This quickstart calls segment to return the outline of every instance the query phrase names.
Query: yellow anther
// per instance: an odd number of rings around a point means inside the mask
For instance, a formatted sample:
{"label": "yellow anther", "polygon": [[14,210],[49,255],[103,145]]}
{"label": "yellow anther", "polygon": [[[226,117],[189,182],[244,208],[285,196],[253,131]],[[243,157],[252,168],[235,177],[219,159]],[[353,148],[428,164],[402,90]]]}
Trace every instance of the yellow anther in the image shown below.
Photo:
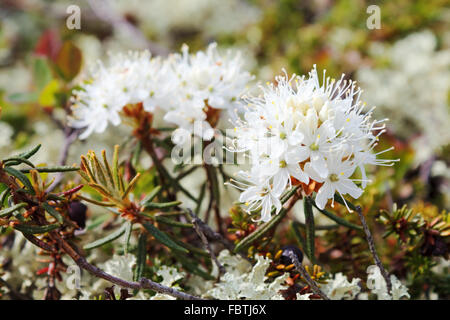
{"label": "yellow anther", "polygon": [[282,250],[279,250],[275,255],[274,259],[276,260],[280,258],[283,252]]}
{"label": "yellow anther", "polygon": [[289,264],[291,265],[286,266],[285,270],[288,271],[292,270],[294,268],[294,264]]}

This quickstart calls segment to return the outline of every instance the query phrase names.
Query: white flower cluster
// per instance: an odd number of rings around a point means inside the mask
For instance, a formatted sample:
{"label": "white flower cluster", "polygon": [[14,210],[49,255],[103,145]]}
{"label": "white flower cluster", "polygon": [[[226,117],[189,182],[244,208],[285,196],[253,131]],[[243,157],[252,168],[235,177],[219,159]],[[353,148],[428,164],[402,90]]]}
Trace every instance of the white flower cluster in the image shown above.
{"label": "white flower cluster", "polygon": [[435,150],[450,143],[450,132],[447,127],[450,120],[450,114],[448,102],[448,93],[450,89],[450,49],[445,47],[440,50],[436,50],[438,46],[437,38],[431,31],[425,30],[408,36],[398,41],[390,47],[382,44],[374,44],[371,49],[372,57],[386,67],[375,68],[369,67],[360,68],[356,76],[365,89],[365,98],[371,103],[377,105],[376,115],[388,115],[391,120],[390,126],[396,134],[405,138],[416,137],[415,146],[417,152],[416,159],[420,161],[428,159]]}
{"label": "white flower cluster", "polygon": [[[229,51],[223,56],[218,53],[217,47],[214,43],[209,46],[205,52],[200,51],[195,54],[189,54],[188,47],[183,45],[182,54],[174,54],[165,59],[157,58],[152,58],[148,51],[111,55],[107,66],[100,62],[92,72],[90,80],[82,84],[80,89],[75,91],[74,103],[72,107],[73,115],[69,120],[72,127],[86,129],[79,138],[83,139],[87,137],[93,132],[99,133],[104,131],[109,123],[117,126],[121,121],[120,113],[124,105],[143,102],[143,107],[147,112],[163,111],[165,121],[178,126],[186,132],[193,133],[207,140],[212,139],[212,130],[207,114],[212,109],[234,109],[236,104],[252,77],[248,72],[242,70],[243,61],[239,54],[233,54]],[[202,124],[195,128],[194,123]]]}
{"label": "white flower cluster", "polygon": [[[246,204],[248,212],[261,208],[261,220],[268,221],[271,216],[271,208],[275,206],[277,214],[281,208],[280,196],[291,186],[300,182],[308,184],[313,180],[320,184],[315,201],[317,206],[323,210],[329,198],[331,200],[336,192],[341,196],[348,194],[354,198],[358,198],[367,184],[365,165],[369,164],[382,165],[390,165],[391,161],[377,159],[377,155],[372,151],[378,140],[378,136],[384,132],[382,121],[371,120],[372,109],[363,113],[364,105],[359,99],[361,91],[353,81],[344,80],[344,75],[337,81],[323,75],[323,83],[319,82],[315,65],[308,78],[295,76],[289,78],[287,74],[276,77],[276,84],[268,83],[266,87],[262,87],[262,95],[258,97],[251,97],[243,119],[238,121],[235,130],[234,150],[238,152],[247,152],[251,160],[251,170],[238,172],[239,181],[232,181],[242,191],[240,201]],[[360,169],[362,180],[351,179],[356,167]],[[353,181],[361,182],[360,188]]]}
{"label": "white flower cluster", "polygon": [[261,16],[261,11],[255,6],[248,1],[234,0],[223,1],[218,0],[117,0],[110,3],[117,13],[131,15],[139,20],[139,26],[148,32],[155,35],[163,41],[167,41],[167,38],[171,36],[171,33],[184,32],[199,32],[204,38],[213,37],[224,34],[228,34],[242,31],[247,27],[253,25],[258,22]]}

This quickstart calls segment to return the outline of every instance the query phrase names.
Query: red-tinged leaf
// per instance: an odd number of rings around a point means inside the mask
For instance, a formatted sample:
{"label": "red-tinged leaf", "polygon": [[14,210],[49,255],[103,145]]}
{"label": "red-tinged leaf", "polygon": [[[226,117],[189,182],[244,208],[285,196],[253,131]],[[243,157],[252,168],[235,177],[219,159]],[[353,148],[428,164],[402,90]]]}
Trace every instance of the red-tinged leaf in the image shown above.
{"label": "red-tinged leaf", "polygon": [[36,272],[37,275],[41,275],[47,273],[49,269],[49,267],[45,267],[41,269]]}
{"label": "red-tinged leaf", "polygon": [[59,71],[64,79],[68,81],[72,80],[81,70],[82,58],[82,54],[81,50],[77,47],[70,41],[66,41],[63,45],[57,56],[56,60],[56,64]]}
{"label": "red-tinged leaf", "polygon": [[46,30],[39,39],[34,51],[36,55],[45,56],[49,58],[54,61],[61,47],[61,41],[57,33],[53,30]]}

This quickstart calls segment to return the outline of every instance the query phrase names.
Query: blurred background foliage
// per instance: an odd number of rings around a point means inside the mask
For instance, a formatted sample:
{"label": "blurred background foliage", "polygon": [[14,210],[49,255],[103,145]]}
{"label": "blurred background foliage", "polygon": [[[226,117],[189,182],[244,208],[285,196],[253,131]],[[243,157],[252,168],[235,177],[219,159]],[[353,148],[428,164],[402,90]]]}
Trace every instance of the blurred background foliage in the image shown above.
{"label": "blurred background foliage", "polygon": [[[358,202],[369,215],[383,259],[394,273],[408,279],[414,298],[433,295],[436,291],[442,297],[450,298],[448,263],[450,188],[450,115],[450,5],[446,0],[411,0],[383,1],[344,0],[247,0],[152,0],[83,1],[1,0],[0,5],[0,105],[2,109],[0,121],[0,158],[42,143],[44,152],[38,153],[36,162],[42,164],[57,162],[66,134],[59,128],[69,111],[71,91],[97,59],[105,58],[107,52],[134,49],[150,49],[154,55],[177,51],[186,42],[193,51],[205,48],[208,43],[216,40],[220,47],[240,49],[248,67],[260,81],[270,81],[285,68],[288,73],[305,74],[316,64],[319,70],[326,69],[330,76],[345,73],[348,78],[359,80],[364,90],[363,97],[369,105],[378,105],[377,116],[389,118],[387,132],[377,148],[381,151],[392,145],[396,148],[385,154],[385,158],[401,159],[394,167],[379,168],[371,173],[372,183]],[[365,242],[354,235],[354,231],[341,227],[316,239],[321,262],[329,266],[331,272],[343,271],[361,277],[368,258]],[[113,144],[124,143],[126,128],[111,128],[106,134],[96,135],[87,142],[76,142],[69,152],[69,164],[79,161],[79,156],[92,149],[98,152],[104,148],[111,152]],[[81,29],[69,30],[66,25],[67,7],[74,4],[81,8]],[[367,29],[368,6],[374,4],[380,7],[381,29]],[[279,245],[296,240],[290,232],[288,237],[278,240]],[[230,229],[242,225],[242,221],[232,221],[230,217]],[[230,202],[222,201],[227,210],[232,206]],[[336,208],[344,216],[348,216],[343,208]]]}

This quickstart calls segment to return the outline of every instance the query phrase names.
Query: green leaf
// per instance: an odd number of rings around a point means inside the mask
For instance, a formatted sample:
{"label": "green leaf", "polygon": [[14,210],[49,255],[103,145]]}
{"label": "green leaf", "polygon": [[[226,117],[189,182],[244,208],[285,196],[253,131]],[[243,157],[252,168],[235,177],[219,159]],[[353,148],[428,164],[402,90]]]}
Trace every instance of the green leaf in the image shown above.
{"label": "green leaf", "polygon": [[155,186],[157,187],[153,188],[151,192],[145,197],[141,203],[141,205],[143,205],[152,201],[158,194],[161,191],[162,187],[160,186]]}
{"label": "green leaf", "polygon": [[234,252],[236,253],[250,246],[254,242],[261,238],[269,231],[277,226],[287,214],[287,210],[283,207],[278,214],[273,216],[271,220],[261,225],[257,230],[250,234],[239,242],[235,247]]}
{"label": "green leaf", "polygon": [[60,227],[60,224],[56,223],[55,224],[45,225],[44,226],[30,225],[23,224],[17,225],[14,226],[14,229],[18,230],[24,233],[33,234],[41,234],[49,232],[56,229]]}
{"label": "green leaf", "polygon": [[298,222],[294,221],[291,224],[291,228],[295,237],[297,241],[300,245],[304,252],[306,249],[306,241],[305,239],[302,235],[300,231],[300,229],[301,225]]}
{"label": "green leaf", "polygon": [[173,201],[171,202],[162,203],[158,203],[148,202],[143,204],[143,208],[151,210],[152,209],[162,209],[174,207],[179,205],[183,202],[179,201]]}
{"label": "green leaf", "polygon": [[24,186],[28,189],[34,193],[34,190],[32,185],[28,178],[21,172],[11,167],[7,167],[3,168],[4,171],[18,179],[20,181],[21,181]]}
{"label": "green leaf", "polygon": [[180,222],[163,216],[155,216],[154,218],[157,222],[177,227],[184,228],[193,228],[193,224]]}
{"label": "green leaf", "polygon": [[[342,205],[346,206],[344,201],[340,195],[335,194],[334,196],[334,200]],[[356,211],[356,206],[349,201],[346,200],[346,202],[349,208]]]}
{"label": "green leaf", "polygon": [[34,80],[39,91],[40,91],[51,81],[52,77],[51,71],[46,59],[42,58],[36,58],[34,62],[33,73]]}
{"label": "green leaf", "polygon": [[304,210],[306,230],[306,246],[305,251],[311,261],[314,263],[315,259],[315,228],[314,217],[311,200],[310,199],[305,197],[303,201],[304,205]]}
{"label": "green leaf", "polygon": [[91,224],[88,227],[87,225],[87,230],[92,230],[104,223],[110,216],[110,214],[105,214],[101,216],[100,216],[93,220]]}
{"label": "green leaf", "polygon": [[197,261],[193,261],[185,256],[184,255],[173,253],[177,257],[176,258],[188,272],[195,274],[207,280],[216,280],[213,276],[201,269],[200,270],[199,264]]}
{"label": "green leaf", "polygon": [[130,223],[128,223],[128,224],[125,231],[125,250],[124,250],[126,255],[127,254],[129,250],[130,239],[131,237],[132,228],[132,224]]}
{"label": "green leaf", "polygon": [[134,276],[134,280],[137,281],[143,277],[144,272],[146,264],[147,248],[146,249],[147,241],[147,234],[143,233],[141,233],[139,237],[137,251],[137,260],[135,272]]}
{"label": "green leaf", "polygon": [[143,223],[143,225],[148,232],[157,240],[166,246],[174,250],[180,251],[186,253],[190,252],[173,241],[168,234],[156,228],[156,227],[149,223]]}
{"label": "green leaf", "polygon": [[141,141],[138,141],[136,146],[133,152],[131,161],[131,165],[135,168],[137,168],[139,161],[142,149]]}
{"label": "green leaf", "polygon": [[25,152],[18,155],[17,156],[17,157],[22,158],[28,159],[38,152],[41,147],[41,144],[39,144],[30,150]]}
{"label": "green leaf", "polygon": [[0,195],[0,207],[2,207],[4,203],[6,198],[9,194],[11,190],[10,188],[6,188],[5,191],[4,189]]}
{"label": "green leaf", "polygon": [[352,223],[324,209],[322,209],[318,208],[314,203],[314,206],[323,214],[337,223],[343,226],[356,230],[362,230],[364,229],[360,226]]}
{"label": "green leaf", "polygon": [[32,169],[21,169],[20,172],[25,173],[29,173],[30,170],[35,170],[42,173],[52,173],[63,172],[78,171],[79,169],[79,167],[67,166],[57,166],[53,167],[36,167]]}
{"label": "green leaf", "polygon": [[[287,212],[285,208],[282,208],[278,214],[274,215],[275,211],[275,208],[272,208],[272,214],[273,216],[271,220],[261,225],[257,230],[250,234],[239,242],[235,247],[234,252],[238,252],[250,246],[254,242],[259,239],[263,237],[265,233],[276,227],[282,220],[286,216]],[[292,195],[294,195],[298,188],[299,187],[294,187],[282,196],[281,201],[283,204],[290,199]]]}
{"label": "green leaf", "polygon": [[60,213],[53,207],[47,203],[43,203],[42,206],[46,212],[47,212],[52,216],[61,224],[63,223],[64,219]]}
{"label": "green leaf", "polygon": [[11,157],[13,158],[9,158],[5,160],[4,159],[5,166],[12,166],[17,165],[23,163],[24,163],[28,165],[32,168],[34,168],[34,164],[29,161],[29,160],[23,158],[19,158]]}
{"label": "green leaf", "polygon": [[27,206],[27,204],[25,203],[21,203],[14,205],[8,208],[6,208],[0,211],[0,217],[2,217],[7,216],[11,214],[17,210],[18,210]]}
{"label": "green leaf", "polygon": [[120,228],[108,235],[103,238],[99,239],[84,246],[83,249],[88,250],[102,246],[106,244],[115,240],[120,237],[125,233],[127,227],[128,221],[127,223],[123,223]]}
{"label": "green leaf", "polygon": [[61,49],[56,58],[56,65],[58,70],[65,80],[69,81],[73,79],[77,75],[81,69],[82,59],[82,54],[81,50],[77,47],[70,41],[65,41]]}
{"label": "green leaf", "polygon": [[14,93],[8,96],[8,100],[11,102],[16,103],[30,103],[35,102],[37,101],[39,96],[38,93],[34,92],[29,92],[31,93]]}

